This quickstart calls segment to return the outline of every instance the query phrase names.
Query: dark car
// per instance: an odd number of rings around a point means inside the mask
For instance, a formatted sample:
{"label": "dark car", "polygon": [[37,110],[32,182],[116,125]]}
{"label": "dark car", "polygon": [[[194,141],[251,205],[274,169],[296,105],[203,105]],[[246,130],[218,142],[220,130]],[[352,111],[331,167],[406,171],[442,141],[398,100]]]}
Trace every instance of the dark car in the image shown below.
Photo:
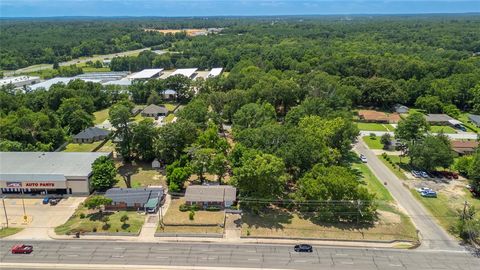
{"label": "dark car", "polygon": [[33,246],[31,245],[17,244],[19,245],[14,245],[11,249],[11,253],[14,254],[30,254],[33,250]]}
{"label": "dark car", "polygon": [[53,205],[51,206],[56,205],[58,204],[58,202],[62,199],[59,198],[54,198],[50,199],[50,205]]}
{"label": "dark car", "polygon": [[299,245],[295,245],[294,250],[296,252],[313,252],[313,247],[311,245],[305,244],[301,244]]}

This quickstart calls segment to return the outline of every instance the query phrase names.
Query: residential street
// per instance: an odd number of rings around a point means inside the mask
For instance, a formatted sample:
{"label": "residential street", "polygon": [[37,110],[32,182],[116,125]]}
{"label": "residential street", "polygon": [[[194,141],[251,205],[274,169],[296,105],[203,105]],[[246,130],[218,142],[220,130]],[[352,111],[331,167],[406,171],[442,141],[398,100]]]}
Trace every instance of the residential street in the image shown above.
{"label": "residential street", "polygon": [[360,138],[354,149],[359,153],[364,154],[368,160],[367,164],[372,171],[382,183],[386,182],[386,187],[398,203],[401,208],[411,217],[412,221],[419,231],[420,231],[421,245],[418,249],[441,250],[461,250],[462,248],[453,237],[450,236],[436,221],[421,204],[421,203],[416,200],[407,188],[403,186],[402,181],[381,162],[371,149],[369,149]]}
{"label": "residential street", "polygon": [[29,241],[34,247],[34,252],[28,255],[18,254],[10,254],[9,249],[18,242],[8,241],[1,241],[0,246],[0,260],[2,264],[2,269],[59,269],[63,268],[76,269],[105,269],[109,266],[113,269],[140,269],[144,266],[156,267],[171,269],[211,269],[216,266],[225,269],[265,268],[270,269],[352,269],[359,270],[388,269],[479,269],[480,261],[467,252],[445,251],[419,251],[384,249],[349,248],[329,247],[314,247],[313,253],[294,253],[292,245],[261,245],[187,243],[137,243],[76,240],[78,241]]}

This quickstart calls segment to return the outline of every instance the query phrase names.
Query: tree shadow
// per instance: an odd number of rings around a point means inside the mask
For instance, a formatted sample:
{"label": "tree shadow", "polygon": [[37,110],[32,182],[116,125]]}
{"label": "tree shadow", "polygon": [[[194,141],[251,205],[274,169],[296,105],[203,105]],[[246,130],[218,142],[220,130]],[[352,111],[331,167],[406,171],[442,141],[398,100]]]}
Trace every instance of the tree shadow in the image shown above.
{"label": "tree shadow", "polygon": [[130,226],[130,224],[125,223],[121,225],[121,228],[124,230],[128,229]]}
{"label": "tree shadow", "polygon": [[278,208],[268,208],[256,213],[250,210],[244,210],[242,217],[242,223],[249,225],[250,227],[259,228],[279,229],[283,229],[285,224],[291,224],[293,216],[290,212],[284,209]]}
{"label": "tree shadow", "polygon": [[115,214],[112,212],[97,212],[89,214],[85,217],[92,221],[101,221],[103,217],[113,215],[111,214]]}
{"label": "tree shadow", "polygon": [[117,172],[121,175],[124,182],[127,188],[131,188],[132,187],[132,183],[131,179],[132,175],[139,173],[139,168],[141,167],[133,163],[132,164],[124,163],[117,169]]}
{"label": "tree shadow", "polygon": [[373,221],[363,221],[357,222],[337,220],[335,221],[328,221],[318,216],[318,214],[314,212],[303,212],[298,214],[299,216],[310,221],[314,224],[327,228],[333,228],[341,230],[351,231],[362,230],[366,230],[375,227],[374,221],[379,220],[378,219],[378,215],[376,213]]}

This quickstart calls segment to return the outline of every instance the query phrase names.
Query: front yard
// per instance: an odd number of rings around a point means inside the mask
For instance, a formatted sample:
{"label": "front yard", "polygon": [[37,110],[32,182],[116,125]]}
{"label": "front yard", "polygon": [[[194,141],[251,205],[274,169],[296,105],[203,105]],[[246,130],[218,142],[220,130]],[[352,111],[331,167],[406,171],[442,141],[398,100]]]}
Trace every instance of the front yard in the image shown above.
{"label": "front yard", "polygon": [[259,215],[245,211],[242,216],[242,236],[247,236],[254,237],[258,236],[269,237],[278,237],[299,238],[303,237],[314,238],[352,240],[405,240],[416,241],[417,237],[416,230],[408,217],[398,210],[391,195],[383,185],[374,175],[364,163],[355,163],[351,166],[358,172],[362,182],[368,190],[376,194],[376,199],[378,207],[378,220],[372,224],[340,223],[333,224],[324,222],[317,219],[313,213],[307,213],[295,211],[291,211],[281,208],[273,208]]}
{"label": "front yard", "polygon": [[0,239],[17,233],[23,230],[23,228],[11,227],[7,227],[9,228],[4,228],[0,229]]}
{"label": "front yard", "polygon": [[363,140],[367,145],[370,149],[383,149],[383,145],[381,142],[381,137],[377,136],[373,137],[367,136],[362,137]]}
{"label": "front yard", "polygon": [[104,122],[104,121],[108,119],[109,115],[109,108],[92,113],[94,114],[94,123],[96,124],[100,124]]}
{"label": "front yard", "polygon": [[170,205],[163,219],[163,226],[159,226],[157,232],[162,233],[162,232],[167,233],[223,233],[223,227],[225,216],[224,211],[213,211],[199,210],[195,212],[193,220],[189,219],[190,211],[181,212],[179,206],[185,203],[184,198],[172,198]]}
{"label": "front yard", "polygon": [[439,133],[441,132],[449,134],[454,134],[458,132],[453,128],[449,126],[438,126],[432,125],[434,126],[430,126],[430,131],[433,133]]}
{"label": "front yard", "polygon": [[88,143],[84,143],[80,144],[76,143],[71,143],[67,145],[64,151],[65,152],[91,152],[97,147],[101,144],[102,141],[96,141],[98,142]]}
{"label": "front yard", "polygon": [[375,123],[371,123],[357,122],[357,125],[359,130],[368,131],[388,131],[384,124]]}
{"label": "front yard", "polygon": [[[55,232],[60,235],[70,234],[78,232],[97,232],[101,233],[108,232],[112,233],[119,232],[139,233],[143,225],[145,217],[144,213],[140,214],[134,211],[117,211],[100,213],[96,210],[90,210],[80,205],[79,207],[66,223],[55,228]],[[102,220],[103,216],[108,216],[109,220],[107,223],[110,226],[104,226],[105,224]],[[119,220],[123,215],[127,215],[129,220],[124,223]]]}

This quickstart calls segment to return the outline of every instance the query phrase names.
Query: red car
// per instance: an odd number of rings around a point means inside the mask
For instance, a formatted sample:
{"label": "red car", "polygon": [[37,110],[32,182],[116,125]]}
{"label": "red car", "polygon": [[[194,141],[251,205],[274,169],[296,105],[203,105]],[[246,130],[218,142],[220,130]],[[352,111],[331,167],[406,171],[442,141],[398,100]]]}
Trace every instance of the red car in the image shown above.
{"label": "red car", "polygon": [[31,245],[17,244],[19,245],[14,245],[11,250],[12,254],[30,254],[33,250],[33,246]]}

